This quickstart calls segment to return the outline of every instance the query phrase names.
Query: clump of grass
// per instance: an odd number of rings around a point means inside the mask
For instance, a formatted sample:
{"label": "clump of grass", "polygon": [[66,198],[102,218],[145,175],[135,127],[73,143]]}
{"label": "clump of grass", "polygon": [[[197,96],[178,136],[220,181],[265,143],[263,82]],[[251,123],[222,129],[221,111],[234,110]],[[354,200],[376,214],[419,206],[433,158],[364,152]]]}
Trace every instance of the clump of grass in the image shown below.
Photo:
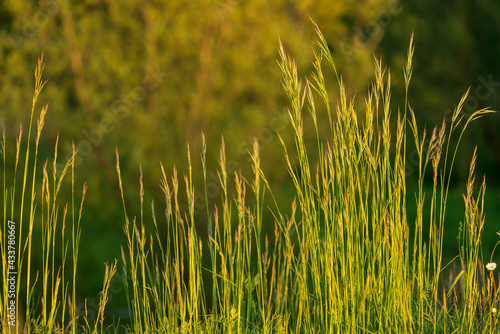
{"label": "clump of grass", "polygon": [[[116,166],[124,210],[127,245],[122,251],[122,271],[130,316],[129,333],[257,333],[493,332],[498,330],[497,315],[499,292],[493,272],[496,267],[491,257],[487,266],[482,265],[481,238],[485,222],[484,211],[485,181],[478,194],[474,193],[475,152],[472,159],[464,202],[465,216],[459,232],[461,269],[444,291],[442,250],[450,177],[463,133],[471,122],[492,111],[478,110],[465,120],[461,111],[468,92],[462,98],[449,123],[445,121],[430,134],[419,129],[409,100],[397,113],[391,110],[391,76],[379,60],[375,60],[375,80],[366,98],[366,107],[363,113],[356,111],[354,101],[347,93],[323,35],[315,25],[318,36],[313,73],[300,81],[295,63],[280,44],[280,65],[283,75],[283,86],[290,101],[289,113],[295,146],[290,148],[280,137],[286,167],[295,193],[290,212],[283,212],[278,205],[260,162],[259,144],[256,139],[250,154],[253,173],[248,180],[240,172],[228,175],[224,140],[220,148],[218,173],[222,204],[207,208],[208,239],[201,239],[195,214],[195,191],[189,145],[187,151],[189,170],[181,179],[175,168],[169,178],[162,165],[161,188],[165,198],[160,219],[155,204],[151,203],[152,216],[144,215],[144,189],[142,169],[140,179],[140,213],[132,219],[126,207],[118,151],[116,155]],[[117,262],[107,266],[96,319],[78,320],[76,288],[83,205],[87,190],[85,185],[77,206],[74,177],[75,149],[61,171],[57,167],[58,139],[52,164],[44,162],[41,179],[37,183],[38,147],[47,109],[43,107],[38,117],[36,130],[32,129],[37,99],[45,83],[42,79],[43,61],[41,57],[35,75],[35,90],[23,165],[21,160],[23,133],[22,126],[16,144],[13,176],[7,177],[7,143],[5,126],[2,130],[3,181],[2,194],[3,223],[0,232],[0,249],[7,245],[6,225],[8,220],[16,221],[18,246],[16,305],[24,304],[26,325],[17,322],[16,330],[39,333],[87,332],[100,333],[115,329],[106,325],[104,315],[110,284],[117,269]],[[418,189],[415,194],[407,194],[406,159],[408,150],[416,150],[418,157]],[[324,75],[324,61],[335,73],[339,91],[339,100],[332,104]],[[58,196],[64,177],[71,171],[72,199],[61,209]],[[0,308],[2,333],[14,332],[7,324],[7,287],[4,283]],[[412,74],[413,43],[411,39],[404,75],[407,98]],[[205,203],[208,203],[206,143],[204,137],[201,155]],[[312,148],[304,138],[305,122],[311,123],[316,135],[316,145]],[[424,192],[424,176],[429,168],[434,187],[429,195]],[[41,250],[33,248],[35,224],[40,224]],[[43,257],[41,270],[33,269],[32,256],[37,250]],[[409,219],[406,208],[409,200],[415,200],[418,215]],[[5,284],[8,258],[2,250],[2,276]],[[323,134],[318,123],[328,119],[328,132]],[[270,210],[273,220],[264,220],[264,210]],[[265,225],[274,226],[274,233],[268,234]],[[207,268],[201,260],[207,257],[211,261]],[[166,234],[160,233],[160,222],[165,225]],[[458,144],[452,145],[452,136],[458,136]]]}
{"label": "clump of grass", "polygon": [[[286,165],[295,190],[295,198],[291,212],[283,213],[274,200],[272,190],[260,165],[259,144],[256,140],[251,155],[253,174],[249,181],[239,173],[227,175],[224,140],[221,145],[218,172],[222,196],[220,206],[207,207],[208,240],[204,243],[198,234],[195,219],[191,158],[188,146],[189,171],[184,180],[188,209],[182,212],[179,202],[180,182],[177,171],[168,179],[162,166],[166,235],[159,235],[155,205],[151,205],[153,234],[147,234],[143,208],[144,191],[141,172],[140,219],[130,219],[124,205],[128,246],[122,253],[124,282],[132,278],[128,289],[132,322],[131,331],[135,333],[167,332],[194,333],[328,333],[393,332],[398,333],[495,331],[498,327],[495,316],[499,293],[491,276],[485,285],[485,268],[475,265],[481,260],[480,245],[484,222],[483,202],[485,182],[476,198],[473,193],[475,152],[472,160],[465,202],[466,214],[460,233],[462,268],[447,291],[439,289],[445,266],[442,261],[443,236],[451,174],[463,133],[472,121],[492,111],[486,109],[478,110],[465,120],[461,111],[468,92],[462,98],[449,123],[445,121],[430,134],[419,130],[408,98],[402,111],[391,111],[391,76],[379,60],[375,60],[375,81],[366,98],[365,118],[361,119],[345,89],[323,35],[315,25],[318,35],[313,74],[300,81],[295,63],[280,44],[280,65],[283,75],[283,86],[290,100],[289,114],[296,147],[288,147],[280,137]],[[418,192],[407,195],[406,158],[409,149],[418,152]],[[325,82],[324,59],[335,73],[340,92],[338,103],[332,103]],[[316,132],[317,147],[308,147],[304,138],[304,122],[311,122]],[[411,39],[404,75],[407,98],[412,72],[413,39]],[[205,199],[208,204],[206,157],[206,144],[203,139],[202,163],[205,180]],[[424,192],[424,176],[430,168],[433,185],[430,195]],[[408,217],[406,207],[409,200],[416,200],[417,214],[414,220]],[[325,112],[329,123],[329,133],[319,133],[318,119],[323,118]],[[263,234],[263,224],[274,224],[274,235]],[[266,206],[270,209],[275,221],[262,221]],[[212,264],[207,268],[202,266],[202,256],[209,256]],[[124,192],[117,153],[117,168],[122,196]],[[311,150],[317,150],[318,162],[311,162]],[[264,193],[270,194],[271,203],[264,203]],[[455,133],[459,137],[456,146],[451,145]],[[233,194],[229,186],[230,179],[234,181]],[[204,273],[211,277],[207,282],[202,279]],[[249,196],[255,199],[252,204],[246,203]],[[410,240],[410,228],[415,236]]]}
{"label": "clump of grass", "polygon": [[[37,100],[46,82],[42,78],[44,66],[43,55],[39,58],[35,73],[35,91],[33,96],[29,127],[27,133],[20,127],[15,146],[15,161],[13,170],[7,160],[11,144],[7,141],[5,124],[2,122],[1,148],[3,173],[2,194],[2,223],[0,233],[0,241],[3,287],[1,292],[2,298],[0,305],[0,333],[48,333],[79,332],[77,308],[81,301],[76,296],[78,255],[79,254],[83,205],[88,186],[83,186],[79,207],[75,203],[74,160],[77,153],[73,144],[73,153],[70,159],[63,164],[63,170],[58,169],[58,138],[56,139],[52,164],[47,159],[43,164],[41,178],[38,177],[39,159],[39,145],[49,105],[43,107],[37,117]],[[15,296],[16,312],[15,326],[9,324],[7,320],[9,303],[12,299],[8,292],[7,273],[17,271]],[[102,320],[109,281],[115,272],[116,264],[106,271],[103,299],[99,305],[99,317],[93,327],[87,326],[87,330],[97,333],[97,328],[102,329]],[[7,230],[8,220],[15,223],[15,240],[16,258],[12,268],[8,269],[9,260],[7,256],[8,235]],[[65,203],[62,207],[58,196],[64,179],[71,172],[71,186],[72,194],[71,203]],[[42,268],[34,268],[32,258],[35,253],[41,254]],[[24,165],[22,157],[24,152]]]}

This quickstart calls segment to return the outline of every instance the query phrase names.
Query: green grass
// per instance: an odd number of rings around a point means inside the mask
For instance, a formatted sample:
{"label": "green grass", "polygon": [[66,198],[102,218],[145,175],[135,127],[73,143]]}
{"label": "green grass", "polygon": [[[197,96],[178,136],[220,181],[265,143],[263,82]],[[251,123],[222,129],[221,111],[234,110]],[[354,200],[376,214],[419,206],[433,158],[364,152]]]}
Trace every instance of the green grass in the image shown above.
{"label": "green grass", "polygon": [[[486,271],[481,250],[481,239],[485,221],[483,208],[485,185],[483,181],[478,192],[474,190],[474,154],[464,197],[465,215],[459,231],[460,251],[454,263],[458,268],[449,279],[443,259],[444,228],[451,173],[459,147],[451,145],[453,137],[459,141],[469,123],[492,111],[480,109],[465,120],[461,112],[467,93],[462,98],[449,123],[444,122],[430,133],[419,129],[409,100],[398,112],[390,110],[390,75],[379,60],[375,60],[375,80],[366,98],[366,110],[357,111],[352,97],[348,96],[324,38],[316,25],[318,36],[314,56],[314,72],[300,81],[295,63],[280,44],[280,67],[283,74],[283,86],[290,101],[289,113],[295,144],[292,148],[279,137],[283,148],[284,162],[295,190],[291,212],[282,212],[260,163],[258,140],[250,153],[254,173],[247,178],[239,173],[227,175],[224,140],[220,148],[218,175],[222,194],[220,205],[206,207],[208,220],[208,240],[201,239],[195,209],[193,173],[203,173],[205,202],[210,204],[207,186],[206,142],[202,147],[202,171],[193,171],[188,147],[189,170],[182,179],[175,169],[170,177],[162,167],[161,187],[165,200],[161,205],[151,203],[152,216],[146,215],[142,170],[140,181],[140,212],[130,214],[123,200],[127,245],[122,248],[121,270],[130,312],[129,333],[462,333],[493,332],[497,330],[498,289],[492,271]],[[22,129],[16,144],[16,162],[12,176],[6,177],[6,150],[10,149],[3,130],[3,224],[0,247],[5,250],[7,220],[14,220],[18,227],[18,303],[26,306],[25,316],[28,332],[41,333],[118,332],[118,326],[110,326],[104,317],[109,288],[118,264],[107,265],[98,311],[96,317],[78,316],[75,303],[79,274],[77,269],[85,185],[81,196],[75,189],[73,158],[66,162],[64,170],[57,170],[57,141],[52,167],[45,162],[40,184],[36,182],[38,145],[47,107],[38,116],[34,149],[30,139],[37,98],[44,84],[42,80],[43,62],[40,58],[35,77],[36,83],[24,164],[18,164],[21,151]],[[407,194],[406,155],[415,150],[418,154],[418,191]],[[339,101],[331,103],[323,72],[325,65],[333,70],[339,91]],[[63,179],[70,171],[73,196],[71,202],[60,207],[57,197]],[[32,268],[32,240],[36,237],[42,239],[43,268]],[[407,96],[412,72],[413,40],[411,40],[404,75]],[[315,130],[316,145],[307,145],[304,137],[305,122]],[[116,165],[122,200],[127,186],[122,183],[118,151]],[[406,208],[412,200],[416,206],[416,217],[409,219]],[[0,314],[5,320],[7,288],[5,283]],[[430,172],[433,184],[432,191],[425,191],[424,178]],[[42,224],[42,236],[34,236],[31,232],[38,221]],[[320,122],[328,118],[328,133],[320,133]],[[4,283],[6,278],[6,259],[4,251],[2,257]],[[272,220],[263,218],[266,211],[271,212]],[[19,290],[28,292],[22,299]],[[271,225],[275,233],[266,233]],[[2,331],[8,330],[4,319]]]}

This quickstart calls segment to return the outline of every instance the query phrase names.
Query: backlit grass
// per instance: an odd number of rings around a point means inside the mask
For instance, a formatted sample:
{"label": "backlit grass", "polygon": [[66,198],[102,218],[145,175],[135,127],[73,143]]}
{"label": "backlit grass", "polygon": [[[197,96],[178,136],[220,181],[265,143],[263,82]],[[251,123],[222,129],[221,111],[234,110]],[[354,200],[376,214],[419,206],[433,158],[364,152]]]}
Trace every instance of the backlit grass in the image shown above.
{"label": "backlit grass", "polygon": [[[279,207],[260,163],[259,142],[255,141],[250,153],[253,175],[228,174],[224,140],[220,147],[218,176],[221,196],[221,205],[207,204],[208,240],[200,237],[200,221],[195,212],[195,187],[192,173],[203,173],[205,203],[211,203],[207,184],[206,141],[202,147],[202,170],[193,170],[188,146],[189,169],[183,177],[174,169],[170,175],[162,166],[160,185],[164,195],[163,203],[145,203],[142,171],[140,181],[140,212],[130,212],[125,204],[127,185],[122,183],[118,151],[116,155],[116,168],[123,201],[124,229],[128,242],[123,246],[121,264],[107,265],[97,316],[77,315],[78,256],[86,187],[79,193],[74,184],[74,155],[61,171],[57,169],[57,140],[52,163],[42,162],[42,177],[37,180],[37,152],[47,106],[39,114],[36,129],[32,130],[37,98],[43,87],[41,58],[37,67],[32,114],[24,151],[22,127],[15,148],[15,168],[7,172],[6,151],[11,149],[3,128],[3,222],[0,246],[5,249],[7,219],[17,222],[19,247],[17,301],[25,310],[17,326],[31,333],[78,332],[181,333],[461,333],[491,332],[497,330],[498,290],[492,258],[483,262],[481,238],[485,222],[483,209],[485,181],[474,191],[475,152],[472,158],[464,201],[465,215],[459,231],[460,251],[457,255],[458,269],[450,279],[444,272],[447,265],[442,258],[450,177],[463,133],[472,121],[492,111],[480,109],[465,119],[462,108],[468,92],[462,98],[451,118],[429,132],[419,129],[409,100],[396,111],[391,106],[391,76],[379,60],[375,60],[375,79],[366,97],[365,110],[355,110],[354,100],[346,91],[324,37],[316,26],[318,35],[312,73],[300,80],[295,63],[280,44],[279,66],[283,74],[282,84],[289,99],[289,115],[295,146],[288,146],[279,136],[283,151],[283,164],[294,187],[292,210],[286,213]],[[105,319],[105,310],[110,283],[117,270],[121,271],[130,317],[128,328],[112,326]],[[418,156],[418,191],[407,194],[406,156],[415,150]],[[63,178],[70,173],[73,198],[62,204],[57,197]],[[404,74],[407,97],[412,73],[413,44],[411,40]],[[326,86],[325,69],[335,76],[339,99],[331,102],[332,93]],[[1,312],[3,332],[7,332],[7,287],[3,284]],[[304,138],[305,122],[315,128],[316,144],[311,146]],[[43,268],[34,268],[31,264],[34,251],[43,256]],[[432,192],[424,191],[424,175],[432,175]],[[417,205],[416,217],[407,217],[407,207],[411,201]],[[32,249],[32,238],[41,238],[42,249]],[[32,235],[34,224],[42,224],[42,235]],[[4,283],[8,272],[4,251],[2,257]],[[327,133],[321,130],[323,120],[328,120]],[[271,212],[272,219],[263,219],[266,211]]]}

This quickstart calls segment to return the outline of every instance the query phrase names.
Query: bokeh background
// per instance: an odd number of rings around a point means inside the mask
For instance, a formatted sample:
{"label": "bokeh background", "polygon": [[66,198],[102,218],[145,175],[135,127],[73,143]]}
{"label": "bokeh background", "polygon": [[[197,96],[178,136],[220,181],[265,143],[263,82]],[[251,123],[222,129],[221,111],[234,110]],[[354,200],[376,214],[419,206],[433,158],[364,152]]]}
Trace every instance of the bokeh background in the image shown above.
{"label": "bokeh background", "polygon": [[[287,175],[277,131],[293,146],[280,73],[277,63],[279,39],[296,60],[301,75],[308,75],[312,68],[314,32],[312,18],[325,35],[350,96],[356,95],[358,110],[363,111],[364,95],[373,78],[375,56],[391,69],[393,88],[393,113],[404,106],[403,68],[412,31],[415,39],[414,70],[409,96],[420,125],[430,131],[452,112],[462,95],[471,88],[464,110],[466,116],[478,109],[490,106],[500,111],[500,3],[496,0],[451,0],[444,2],[395,0],[281,1],[207,0],[188,1],[108,0],[52,0],[30,1],[3,0],[0,4],[0,117],[5,121],[9,146],[7,175],[13,171],[15,139],[21,123],[27,129],[33,89],[33,74],[37,58],[44,52],[46,65],[44,77],[49,80],[41,94],[39,106],[50,103],[40,150],[40,161],[53,159],[54,144],[58,133],[60,164],[70,156],[72,140],[78,149],[76,189],[87,182],[89,186],[82,223],[82,248],[79,263],[81,299],[97,300],[104,273],[104,262],[120,257],[120,246],[126,246],[123,231],[124,220],[115,167],[115,148],[119,150],[128,208],[132,216],[139,213],[139,167],[143,170],[146,189],[146,216],[150,215],[149,203],[154,200],[161,209],[160,161],[170,174],[175,164],[181,176],[187,171],[187,142],[190,146],[196,185],[202,190],[200,153],[203,131],[207,141],[209,182],[217,183],[216,172],[219,146],[224,136],[230,171],[240,170],[249,177],[252,173],[247,152],[256,136],[260,141],[262,166],[285,213],[292,200],[290,180]],[[487,192],[484,250],[488,257],[498,237],[494,232],[500,230],[500,115],[489,115],[470,126],[461,144],[453,180],[447,220],[445,255],[450,258],[457,254],[458,227],[464,211],[462,199],[472,151],[478,146],[477,175],[479,180],[486,174]],[[121,315],[118,300],[125,298],[119,282],[111,287],[110,307]],[[408,165],[410,189],[416,183],[410,151]],[[67,182],[61,194],[61,205],[70,200],[71,188]],[[332,73],[328,72],[331,82],[331,97],[334,101],[338,90]],[[204,234],[205,208],[199,209],[200,235]],[[220,196],[214,194],[211,205],[216,205]],[[310,132],[311,145],[316,137]]]}

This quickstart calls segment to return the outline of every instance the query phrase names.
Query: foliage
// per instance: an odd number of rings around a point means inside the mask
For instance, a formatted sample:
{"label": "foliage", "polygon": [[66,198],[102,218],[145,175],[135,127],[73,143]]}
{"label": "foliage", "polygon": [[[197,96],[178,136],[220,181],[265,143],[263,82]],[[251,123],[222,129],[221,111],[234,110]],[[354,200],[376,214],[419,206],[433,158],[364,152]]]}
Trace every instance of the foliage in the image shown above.
{"label": "foliage", "polygon": [[[420,130],[408,96],[414,50],[411,40],[404,72],[405,104],[397,113],[394,127],[391,121],[395,113],[391,107],[391,76],[377,59],[374,83],[366,96],[364,113],[358,112],[354,98],[349,95],[326,40],[315,24],[317,39],[312,72],[301,81],[297,65],[280,43],[280,63],[283,87],[290,103],[288,111],[294,146],[284,140],[285,130],[278,134],[294,196],[290,211],[284,209],[277,200],[263,167],[259,139],[254,140],[250,156],[252,175],[248,181],[240,170],[230,169],[224,139],[220,148],[217,173],[220,201],[212,208],[205,204],[208,229],[207,239],[202,236],[204,224],[196,213],[199,195],[194,185],[195,174],[204,179],[204,204],[212,198],[206,139],[202,137],[201,154],[202,172],[196,172],[188,145],[187,174],[180,178],[175,167],[170,178],[161,164],[161,189],[164,201],[159,212],[155,201],[151,201],[151,215],[146,211],[144,171],[140,169],[138,210],[130,208],[119,155],[116,150],[116,167],[125,221],[126,247],[122,248],[122,273],[130,317],[129,331],[136,333],[167,332],[221,333],[382,332],[492,332],[497,330],[498,289],[494,274],[493,249],[489,264],[484,266],[481,245],[485,222],[484,202],[485,181],[478,195],[474,193],[475,152],[470,164],[467,191],[464,195],[465,215],[459,234],[460,251],[457,255],[459,270],[448,283],[444,275],[443,242],[451,174],[465,129],[471,122],[492,111],[484,108],[464,116],[465,93],[451,116],[429,134]],[[7,244],[7,220],[19,221],[19,278],[16,289],[16,301],[26,300],[26,319],[28,332],[93,332],[117,331],[118,327],[107,327],[104,314],[117,264],[106,265],[103,288],[95,317],[78,317],[75,292],[81,235],[80,228],[84,198],[88,189],[84,186],[80,205],[75,205],[74,174],[76,147],[62,169],[58,168],[58,138],[53,160],[38,173],[40,139],[48,107],[42,108],[35,131],[32,127],[38,97],[43,86],[41,58],[36,71],[35,92],[26,145],[22,145],[22,127],[16,142],[14,170],[7,167],[10,146],[5,129],[2,134],[3,178],[3,222],[0,248]],[[406,155],[411,144],[418,153],[418,190],[413,194],[407,193]],[[71,167],[71,204],[66,204],[61,214],[58,196],[64,177]],[[333,103],[324,69],[326,62],[339,88],[337,103]],[[43,261],[40,270],[31,261],[36,236],[40,236]],[[19,155],[24,148],[24,173],[20,176],[21,194],[17,195]],[[414,221],[407,216],[408,200],[416,201],[417,213]],[[5,319],[7,287],[3,284],[0,318]],[[424,179],[430,173],[433,186],[430,193],[425,192]],[[313,129],[314,145],[306,140],[306,129]],[[71,233],[65,234],[68,209],[71,216]],[[6,278],[7,260],[2,256],[3,282]],[[42,233],[32,233],[38,224]]]}
{"label": "foliage", "polygon": [[[24,65],[30,63],[44,50],[46,58],[51,64],[47,74],[51,81],[46,87],[52,111],[47,117],[46,140],[40,143],[40,149],[48,154],[58,133],[61,139],[60,156],[68,160],[72,154],[72,140],[79,152],[75,164],[86,166],[76,176],[76,182],[86,182],[95,195],[87,199],[87,215],[96,242],[82,258],[81,264],[90,271],[95,258],[106,261],[120,253],[102,256],[109,251],[106,240],[113,238],[121,243],[112,229],[121,218],[116,186],[113,159],[115,146],[122,152],[122,172],[125,179],[138,190],[136,165],[143,163],[145,187],[154,198],[161,199],[161,193],[157,189],[159,159],[170,170],[175,162],[179,168],[185,168],[184,147],[187,142],[196,156],[200,153],[201,131],[205,132],[208,142],[219,142],[222,133],[228,143],[228,151],[242,170],[250,172],[247,151],[251,149],[254,135],[262,141],[263,166],[269,171],[269,178],[285,184],[285,174],[271,168],[279,163],[279,142],[275,131],[289,124],[284,106],[287,100],[278,84],[280,75],[275,63],[278,37],[286,37],[286,45],[297,57],[299,69],[306,71],[311,70],[309,41],[314,37],[309,18],[313,16],[330,38],[329,46],[340,54],[355,34],[350,28],[353,22],[362,26],[372,20],[371,14],[387,9],[387,0],[362,0],[353,5],[351,1],[279,1],[201,0],[193,2],[179,1],[86,1],[46,0],[30,3],[7,0],[0,3],[0,105],[10,107],[2,109],[2,116],[9,124],[26,123],[25,116],[17,110],[24,110],[32,89],[29,81],[30,69]],[[339,67],[340,71],[345,64],[360,69],[357,73],[343,76],[350,91],[366,85],[371,76],[372,53],[381,35],[372,39],[347,58],[342,55]],[[91,278],[89,285],[100,285],[100,278]],[[16,134],[11,127],[6,136],[14,140]],[[217,156],[217,150],[210,145],[210,156]],[[62,197],[71,197],[63,188]],[[217,163],[208,160],[209,166],[215,167]],[[105,199],[107,203],[105,210],[100,205]],[[199,185],[202,178],[195,175]],[[127,197],[129,205],[135,202]]]}

